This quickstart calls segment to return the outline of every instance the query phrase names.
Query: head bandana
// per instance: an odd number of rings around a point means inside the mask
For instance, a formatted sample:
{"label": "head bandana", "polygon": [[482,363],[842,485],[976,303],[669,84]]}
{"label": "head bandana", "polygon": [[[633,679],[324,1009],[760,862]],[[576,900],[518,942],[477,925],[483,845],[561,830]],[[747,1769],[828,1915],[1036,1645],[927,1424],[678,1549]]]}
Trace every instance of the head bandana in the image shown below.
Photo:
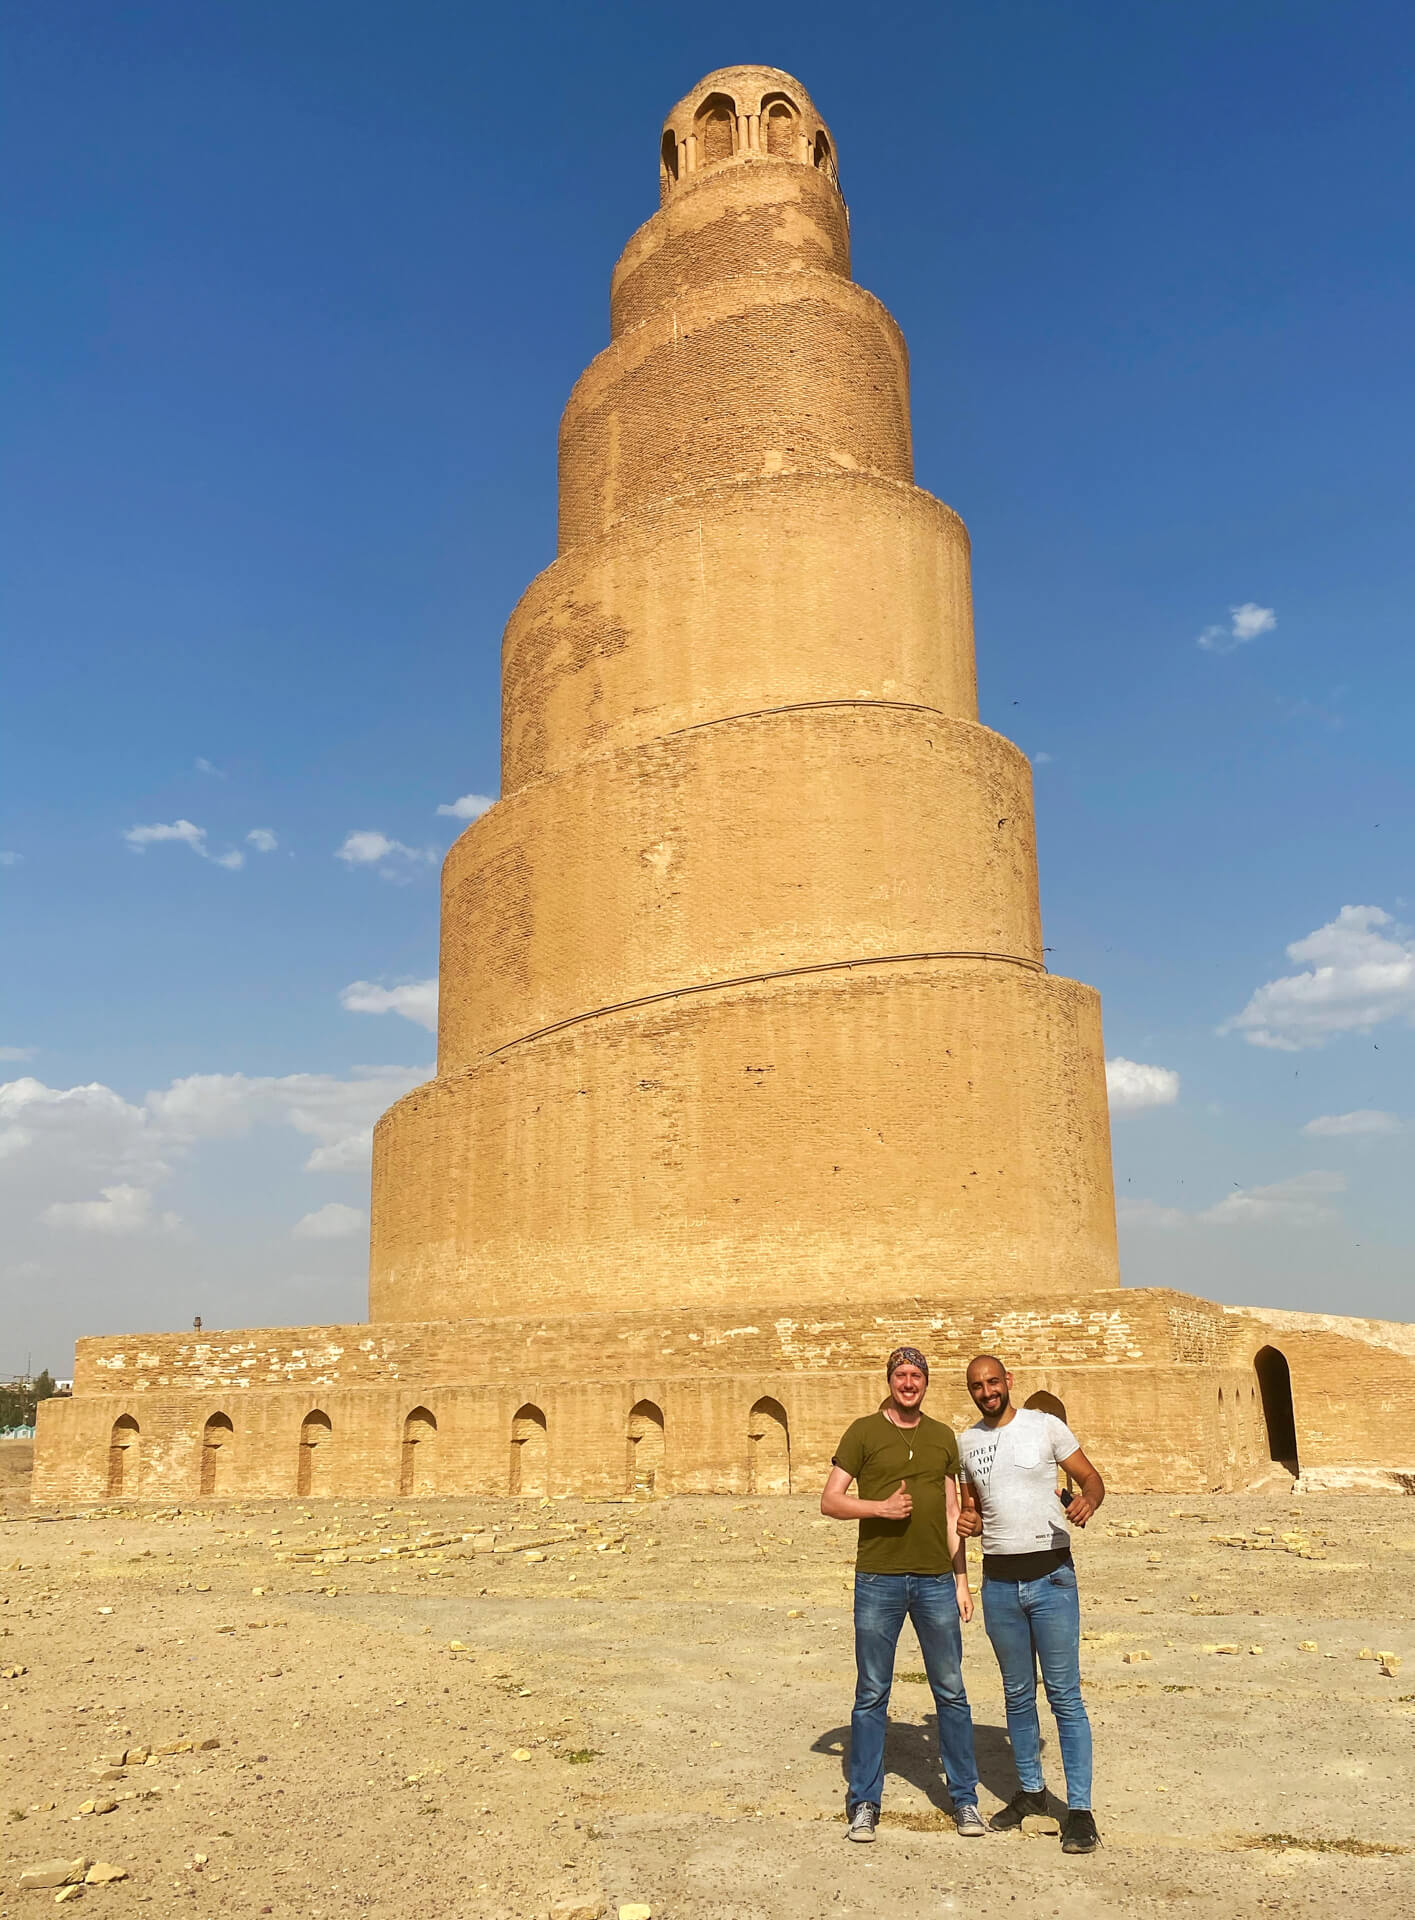
{"label": "head bandana", "polygon": [[892,1352],[887,1363],[887,1377],[892,1378],[893,1373],[902,1365],[911,1364],[922,1372],[927,1383],[929,1375],[928,1363],[923,1353],[913,1346],[901,1346]]}

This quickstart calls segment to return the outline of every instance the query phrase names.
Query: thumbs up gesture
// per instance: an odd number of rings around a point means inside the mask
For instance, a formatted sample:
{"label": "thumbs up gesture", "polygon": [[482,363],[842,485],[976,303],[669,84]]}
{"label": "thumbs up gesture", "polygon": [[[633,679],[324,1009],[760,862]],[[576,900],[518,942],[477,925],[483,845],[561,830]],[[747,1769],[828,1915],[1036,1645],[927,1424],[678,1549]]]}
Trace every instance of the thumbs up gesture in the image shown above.
{"label": "thumbs up gesture", "polygon": [[908,1519],[912,1512],[913,1501],[905,1483],[902,1480],[896,1492],[878,1504],[878,1516],[892,1520]]}

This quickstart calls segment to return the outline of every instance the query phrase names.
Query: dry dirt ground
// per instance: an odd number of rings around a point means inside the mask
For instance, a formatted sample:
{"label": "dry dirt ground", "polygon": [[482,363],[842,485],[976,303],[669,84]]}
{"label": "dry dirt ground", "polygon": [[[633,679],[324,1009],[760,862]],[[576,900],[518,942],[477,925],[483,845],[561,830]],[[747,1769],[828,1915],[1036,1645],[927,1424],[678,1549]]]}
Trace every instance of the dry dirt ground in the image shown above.
{"label": "dry dirt ground", "polygon": [[[871,1849],[843,1841],[842,1764],[853,1678],[849,1606],[850,1528],[822,1521],[810,1497],[662,1501],[207,1502],[54,1511],[30,1510],[19,1451],[0,1462],[0,1703],[1,1917],[49,1911],[54,1892],[16,1890],[22,1870],[60,1856],[120,1865],[129,1877],[78,1896],[92,1920],[144,1914],[533,1920],[548,1913],[592,1917],[642,1902],[657,1920],[811,1920],[823,1916],[999,1911],[1009,1916],[1236,1915],[1341,1905],[1378,1920],[1415,1911],[1415,1501],[1399,1497],[1112,1497],[1079,1545],[1087,1697],[1096,1728],[1099,1854],[1073,1859],[1048,1839],[1001,1836],[961,1843],[942,1813],[930,1698],[910,1629],[899,1644],[883,1828]],[[996,1670],[980,1622],[964,1635],[986,1812],[1013,1789]],[[1049,1783],[1062,1784],[1046,1716]]]}

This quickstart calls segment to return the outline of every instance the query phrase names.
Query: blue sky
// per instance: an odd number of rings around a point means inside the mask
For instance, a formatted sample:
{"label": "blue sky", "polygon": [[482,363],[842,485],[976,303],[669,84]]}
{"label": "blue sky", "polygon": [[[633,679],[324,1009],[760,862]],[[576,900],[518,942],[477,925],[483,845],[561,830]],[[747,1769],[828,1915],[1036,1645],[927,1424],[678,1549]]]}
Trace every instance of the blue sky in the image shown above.
{"label": "blue sky", "polygon": [[435,0],[125,5],[22,0],[8,11],[4,763],[1,1368],[66,1362],[76,1332],[361,1317],[369,1122],[433,1061],[422,983],[436,971],[437,860],[460,828],[439,806],[497,791],[499,631],[526,582],[553,557],[555,425],[572,381],[606,339],[609,266],[656,201],[657,130],[665,108],[711,67],[756,58],[798,73],[834,126],[860,278],[892,307],[912,348],[918,481],[959,509],[973,534],[982,714],[1034,756],[1050,964],[1101,988],[1109,1054],[1162,1073],[1117,1072],[1116,1160],[1126,1278],[1235,1300],[1412,1317],[1415,919],[1411,818],[1413,20],[1408,6],[1281,3],[845,5],[476,9]]}

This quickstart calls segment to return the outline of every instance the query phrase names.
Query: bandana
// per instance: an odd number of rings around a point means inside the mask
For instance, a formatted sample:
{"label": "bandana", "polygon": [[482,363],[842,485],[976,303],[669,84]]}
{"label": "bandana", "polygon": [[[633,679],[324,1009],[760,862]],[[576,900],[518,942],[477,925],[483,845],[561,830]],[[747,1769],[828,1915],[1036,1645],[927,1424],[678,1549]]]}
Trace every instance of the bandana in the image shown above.
{"label": "bandana", "polygon": [[921,1351],[911,1346],[901,1346],[893,1351],[889,1357],[886,1369],[887,1377],[892,1377],[893,1372],[902,1365],[911,1364],[919,1369],[928,1381],[929,1369],[927,1360]]}

